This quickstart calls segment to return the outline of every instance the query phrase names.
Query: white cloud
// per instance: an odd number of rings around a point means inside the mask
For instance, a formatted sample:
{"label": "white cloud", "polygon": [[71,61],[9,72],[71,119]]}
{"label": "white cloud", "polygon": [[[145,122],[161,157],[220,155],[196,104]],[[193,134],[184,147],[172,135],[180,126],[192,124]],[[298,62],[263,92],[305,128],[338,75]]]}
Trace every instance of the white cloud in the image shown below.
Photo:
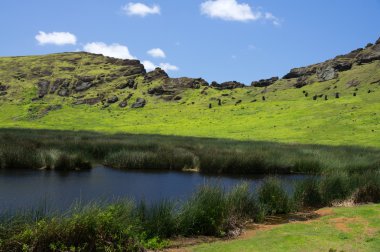
{"label": "white cloud", "polygon": [[158,5],[155,5],[149,6],[142,3],[129,3],[122,7],[122,9],[127,15],[132,16],[134,15],[144,17],[148,15],[159,14],[161,13],[160,8]]}
{"label": "white cloud", "polygon": [[155,49],[152,49],[146,52],[152,57],[157,58],[166,58],[166,54],[165,53],[162,49],[158,48],[153,48]]}
{"label": "white cloud", "polygon": [[98,54],[102,54],[105,56],[124,59],[135,59],[135,57],[131,55],[127,46],[121,45],[116,43],[108,45],[102,42],[92,42],[94,43],[89,43],[83,46],[84,51],[91,53]]}
{"label": "white cloud", "polygon": [[244,22],[262,20],[267,20],[271,21],[275,25],[280,25],[280,20],[271,13],[268,12],[264,13],[260,11],[253,11],[250,5],[245,3],[238,3],[237,0],[207,0],[201,4],[201,13],[212,18],[217,18],[228,21],[237,21]]}
{"label": "white cloud", "polygon": [[151,61],[145,60],[146,61],[142,61],[142,63],[144,66],[147,72],[149,72],[155,70],[155,69],[157,66],[153,63]]}
{"label": "white cloud", "polygon": [[271,13],[270,12],[266,12],[265,15],[265,19],[272,22],[275,26],[280,26],[281,24],[281,20],[275,16]]}
{"label": "white cloud", "polygon": [[35,38],[39,43],[41,45],[51,44],[58,45],[65,45],[69,44],[71,45],[75,45],[77,41],[77,39],[75,35],[68,32],[58,32],[46,33],[42,31],[38,31],[40,32],[35,36]]}
{"label": "white cloud", "polygon": [[170,71],[178,71],[179,69],[180,68],[176,66],[169,63],[160,63],[159,65],[155,65],[153,62],[146,60],[144,61],[142,61],[142,63],[147,71],[151,71],[155,70],[155,68],[159,67],[163,70],[167,72]]}
{"label": "white cloud", "polygon": [[179,69],[180,68],[174,65],[169,64],[171,63],[160,63],[160,65],[159,65],[161,69],[163,69],[165,71],[178,71]]}

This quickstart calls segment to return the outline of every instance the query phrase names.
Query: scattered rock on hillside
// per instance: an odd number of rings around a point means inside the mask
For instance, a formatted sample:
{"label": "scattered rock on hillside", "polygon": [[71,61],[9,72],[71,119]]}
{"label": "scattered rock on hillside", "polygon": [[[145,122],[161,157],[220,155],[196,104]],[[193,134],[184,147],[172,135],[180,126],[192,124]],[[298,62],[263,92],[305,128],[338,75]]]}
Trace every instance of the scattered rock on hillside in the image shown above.
{"label": "scattered rock on hillside", "polygon": [[122,108],[124,108],[128,106],[128,99],[124,99],[123,101],[119,103],[119,107]]}
{"label": "scattered rock on hillside", "polygon": [[297,79],[297,80],[295,84],[294,85],[295,88],[301,88],[311,83],[309,82],[308,77],[309,76],[302,76],[298,78]]}
{"label": "scattered rock on hillside", "polygon": [[258,81],[253,81],[251,84],[251,86],[258,87],[265,87],[269,86],[273,84],[278,80],[279,80],[279,77],[271,77],[273,78],[266,79],[262,79]]}
{"label": "scattered rock on hillside", "polygon": [[92,87],[92,83],[90,82],[83,82],[79,81],[76,86],[75,89],[76,92],[82,92],[87,90]]}
{"label": "scattered rock on hillside", "polygon": [[66,71],[71,72],[75,70],[77,68],[73,67],[60,67],[61,72],[62,71]]}
{"label": "scattered rock on hillside", "polygon": [[360,85],[360,81],[356,80],[358,79],[354,79],[349,81],[346,83],[346,85],[348,88],[352,87],[356,87]]}
{"label": "scattered rock on hillside", "polygon": [[107,99],[107,103],[111,104],[115,103],[120,99],[116,96],[113,96]]}
{"label": "scattered rock on hillside", "polygon": [[69,96],[70,93],[68,89],[62,88],[64,89],[59,90],[58,93],[59,96],[65,97]]}
{"label": "scattered rock on hillside", "polygon": [[156,96],[163,95],[165,92],[162,86],[158,86],[160,87],[149,88],[147,92],[149,93],[147,94],[154,95],[158,95]]}
{"label": "scattered rock on hillside", "polygon": [[141,108],[145,106],[146,104],[146,100],[142,98],[137,98],[135,103],[132,104],[132,108]]}
{"label": "scattered rock on hillside", "polygon": [[126,82],[117,86],[117,90],[118,89],[133,88],[135,84],[135,81],[132,79],[131,79]]}
{"label": "scattered rock on hillside", "polygon": [[98,97],[83,99],[85,100],[80,100],[75,102],[74,104],[76,105],[85,104],[90,105],[94,105],[102,101],[103,97],[104,96],[98,96]]}
{"label": "scattered rock on hillside", "polygon": [[7,85],[0,84],[0,91],[6,91],[9,87],[10,86],[5,86]]}
{"label": "scattered rock on hillside", "polygon": [[38,83],[38,96],[39,98],[43,98],[44,96],[48,94],[49,87],[50,83],[50,81],[46,80],[40,80]]}
{"label": "scattered rock on hillside", "polygon": [[78,80],[80,80],[82,82],[93,82],[96,78],[96,76],[77,76]]}
{"label": "scattered rock on hillside", "polygon": [[54,94],[61,86],[66,87],[68,87],[70,83],[69,80],[65,79],[58,78],[60,79],[56,79],[53,84],[50,88],[50,94]]}

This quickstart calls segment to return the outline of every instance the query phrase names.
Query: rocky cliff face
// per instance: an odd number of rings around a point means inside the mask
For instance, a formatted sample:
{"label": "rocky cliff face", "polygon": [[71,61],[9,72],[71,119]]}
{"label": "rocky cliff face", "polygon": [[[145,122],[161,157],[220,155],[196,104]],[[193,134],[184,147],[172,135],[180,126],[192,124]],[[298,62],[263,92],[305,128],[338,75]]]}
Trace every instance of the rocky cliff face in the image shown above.
{"label": "rocky cliff face", "polygon": [[289,73],[284,76],[283,79],[292,79],[297,78],[297,82],[296,87],[301,87],[308,84],[307,78],[314,75],[316,76],[316,81],[322,82],[331,80],[339,78],[339,72],[350,70],[356,63],[358,65],[370,63],[376,60],[380,60],[380,39],[374,44],[369,44],[364,48],[360,48],[353,51],[347,54],[338,56],[333,59],[325,61],[325,62],[304,67],[292,69]]}

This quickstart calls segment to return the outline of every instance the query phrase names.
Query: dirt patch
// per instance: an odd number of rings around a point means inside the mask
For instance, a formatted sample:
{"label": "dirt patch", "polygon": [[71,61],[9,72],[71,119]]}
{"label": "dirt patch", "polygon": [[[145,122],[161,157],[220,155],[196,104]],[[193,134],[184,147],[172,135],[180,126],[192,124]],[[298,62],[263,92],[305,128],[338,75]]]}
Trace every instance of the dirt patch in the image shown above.
{"label": "dirt patch", "polygon": [[314,212],[317,214],[322,217],[324,216],[331,215],[335,212],[332,211],[334,210],[330,208],[324,208],[320,209]]}
{"label": "dirt patch", "polygon": [[347,233],[351,231],[351,229],[349,226],[349,224],[359,224],[357,223],[363,224],[366,226],[368,226],[368,222],[361,218],[357,217],[351,218],[340,217],[338,218],[333,218],[329,220],[329,224],[330,223],[338,230],[342,232]]}

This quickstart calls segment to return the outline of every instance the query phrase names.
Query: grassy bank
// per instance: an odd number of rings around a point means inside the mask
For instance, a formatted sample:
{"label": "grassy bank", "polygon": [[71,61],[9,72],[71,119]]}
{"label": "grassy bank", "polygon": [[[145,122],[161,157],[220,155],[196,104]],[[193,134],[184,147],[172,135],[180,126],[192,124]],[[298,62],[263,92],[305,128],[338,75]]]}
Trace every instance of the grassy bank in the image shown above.
{"label": "grassy bank", "polygon": [[238,240],[205,244],[187,249],[181,251],[196,251],[203,252],[210,251],[233,252],[237,251],[272,252],[292,251],[296,252],[311,251],[309,252],[329,251],[333,252],[344,251],[371,252],[380,250],[380,205],[366,205],[364,206],[324,209],[324,212],[328,212],[328,215],[316,220],[304,223],[300,222],[274,226],[267,226],[262,229],[252,233],[245,238]]}
{"label": "grassy bank", "polygon": [[[248,184],[240,184],[228,191],[218,186],[201,186],[186,202],[168,201],[163,201],[149,205],[143,202],[135,202],[131,200],[122,200],[110,205],[98,203],[85,206],[76,206],[64,213],[53,213],[42,210],[33,211],[8,213],[4,212],[0,214],[0,251],[141,251],[145,249],[162,249],[170,244],[168,239],[178,236],[192,237],[202,235],[207,236],[226,237],[238,235],[247,222],[261,222],[268,216],[291,213],[306,208],[327,206],[339,201],[348,200],[356,202],[380,202],[380,174],[371,174],[371,181],[364,177],[349,178],[343,183],[347,186],[336,186],[336,180],[343,180],[343,177],[329,178],[305,181],[297,185],[295,195],[287,195],[279,181],[274,178],[267,179],[256,192],[250,191]],[[218,243],[211,248],[217,250]],[[198,249],[209,249],[206,245]],[[333,181],[334,187],[329,186]],[[321,199],[317,203],[314,199]]]}
{"label": "grassy bank", "polygon": [[339,147],[316,145],[288,144],[265,142],[242,141],[219,139],[152,135],[108,134],[89,132],[59,131],[16,129],[0,129],[0,166],[4,169],[37,169],[41,168],[52,169],[90,169],[90,163],[100,163],[117,169],[146,169],[169,170],[197,169],[203,173],[236,174],[284,174],[295,173],[328,174],[343,172],[347,174],[353,174],[380,170],[380,150],[372,148],[356,147]]}

